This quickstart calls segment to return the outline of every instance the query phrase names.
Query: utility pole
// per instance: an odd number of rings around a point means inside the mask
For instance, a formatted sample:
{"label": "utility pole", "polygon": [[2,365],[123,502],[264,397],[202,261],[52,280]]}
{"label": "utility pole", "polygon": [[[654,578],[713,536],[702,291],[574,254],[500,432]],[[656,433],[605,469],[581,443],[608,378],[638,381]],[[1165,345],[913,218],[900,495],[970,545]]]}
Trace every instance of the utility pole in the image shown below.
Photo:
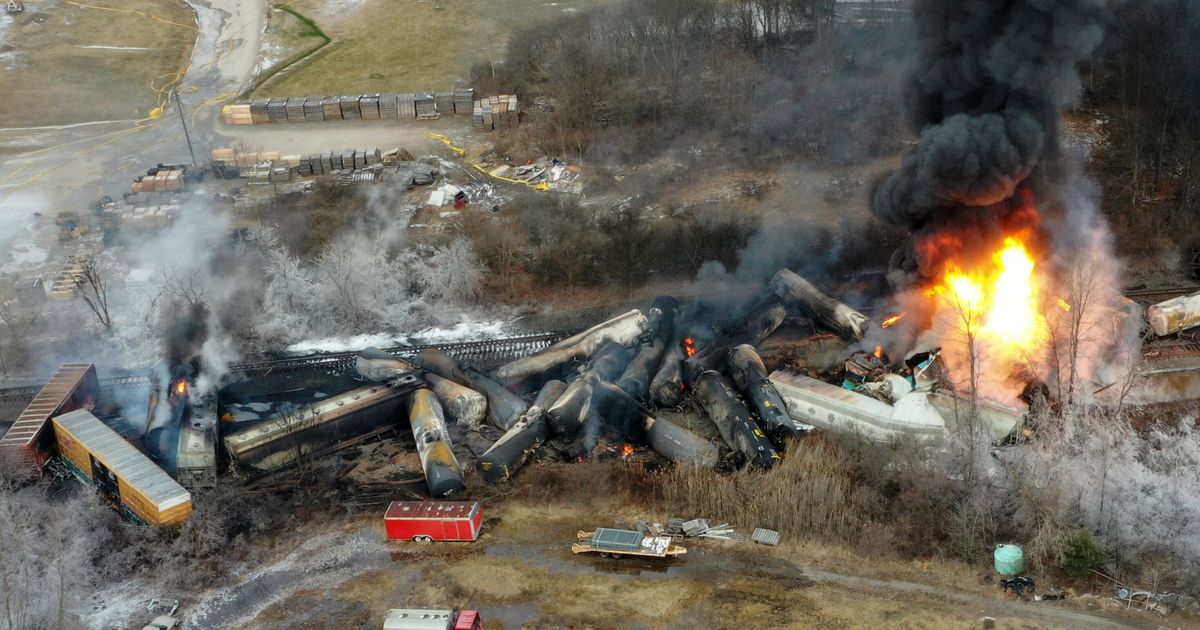
{"label": "utility pole", "polygon": [[192,165],[196,166],[197,164],[193,148],[187,126],[184,111],[179,93],[177,89],[173,89],[172,91],[175,97],[177,107],[186,141],[188,146]]}

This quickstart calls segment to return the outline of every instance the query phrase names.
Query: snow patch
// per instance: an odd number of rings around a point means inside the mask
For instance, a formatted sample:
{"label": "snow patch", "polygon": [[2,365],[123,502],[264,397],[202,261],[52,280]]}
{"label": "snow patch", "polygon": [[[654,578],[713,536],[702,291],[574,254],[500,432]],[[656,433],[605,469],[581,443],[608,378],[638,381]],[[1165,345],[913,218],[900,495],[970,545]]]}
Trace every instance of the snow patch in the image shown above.
{"label": "snow patch", "polygon": [[291,345],[287,349],[287,353],[302,355],[318,353],[353,352],[372,347],[385,348],[403,345],[404,337],[383,333],[363,334],[346,337],[335,337],[302,341]]}
{"label": "snow patch", "polygon": [[306,340],[295,343],[287,347],[288,354],[303,355],[322,353],[356,352],[369,348],[389,348],[403,346],[452,343],[483,340],[511,335],[511,323],[506,321],[490,320],[476,321],[467,319],[447,327],[430,327],[409,335],[398,335],[386,333],[363,334],[345,337],[332,337]]}

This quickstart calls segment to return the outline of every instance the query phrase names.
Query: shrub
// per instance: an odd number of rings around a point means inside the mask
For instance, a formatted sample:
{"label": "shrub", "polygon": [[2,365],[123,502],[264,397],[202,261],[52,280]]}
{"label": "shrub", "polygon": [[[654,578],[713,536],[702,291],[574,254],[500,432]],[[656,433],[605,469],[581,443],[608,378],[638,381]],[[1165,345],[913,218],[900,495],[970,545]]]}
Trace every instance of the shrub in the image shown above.
{"label": "shrub", "polygon": [[1092,570],[1097,570],[1104,565],[1106,557],[1105,547],[1095,539],[1089,530],[1081,528],[1064,540],[1060,549],[1059,558],[1059,564],[1068,575],[1077,579],[1085,579]]}

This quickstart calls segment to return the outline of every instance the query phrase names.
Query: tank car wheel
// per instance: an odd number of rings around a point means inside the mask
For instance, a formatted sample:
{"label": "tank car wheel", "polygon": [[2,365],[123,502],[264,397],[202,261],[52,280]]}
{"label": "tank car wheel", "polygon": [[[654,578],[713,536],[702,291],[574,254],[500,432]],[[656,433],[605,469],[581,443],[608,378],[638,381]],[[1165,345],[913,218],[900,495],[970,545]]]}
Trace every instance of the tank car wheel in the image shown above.
{"label": "tank car wheel", "polygon": [[612,556],[612,558],[617,559],[622,558],[622,554],[618,553],[613,553]]}
{"label": "tank car wheel", "polygon": [[416,542],[423,542],[427,543],[433,540],[431,536],[424,535],[414,536],[413,540]]}
{"label": "tank car wheel", "polygon": [[609,553],[607,552],[600,552],[599,556],[603,558],[607,558],[609,557]]}

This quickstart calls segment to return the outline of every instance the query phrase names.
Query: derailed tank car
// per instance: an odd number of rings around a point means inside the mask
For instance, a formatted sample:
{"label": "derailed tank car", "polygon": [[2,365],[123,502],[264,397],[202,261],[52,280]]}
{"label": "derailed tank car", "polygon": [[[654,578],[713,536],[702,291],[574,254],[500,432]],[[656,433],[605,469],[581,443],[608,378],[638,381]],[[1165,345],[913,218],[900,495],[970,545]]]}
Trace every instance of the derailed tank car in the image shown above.
{"label": "derailed tank car", "polygon": [[86,410],[80,409],[53,418],[54,433],[60,456],[74,475],[95,488],[100,495],[109,500],[129,519],[140,524],[155,526],[177,525],[183,523],[192,512],[191,494],[157,465],[117,433]]}
{"label": "derailed tank car", "polygon": [[355,389],[294,411],[273,416],[253,426],[224,436],[223,442],[231,459],[241,466],[261,471],[272,471],[294,464],[300,458],[326,449],[343,441],[392,429],[403,416],[404,400],[414,389],[423,385],[423,381],[415,375],[405,375],[388,384]]}

